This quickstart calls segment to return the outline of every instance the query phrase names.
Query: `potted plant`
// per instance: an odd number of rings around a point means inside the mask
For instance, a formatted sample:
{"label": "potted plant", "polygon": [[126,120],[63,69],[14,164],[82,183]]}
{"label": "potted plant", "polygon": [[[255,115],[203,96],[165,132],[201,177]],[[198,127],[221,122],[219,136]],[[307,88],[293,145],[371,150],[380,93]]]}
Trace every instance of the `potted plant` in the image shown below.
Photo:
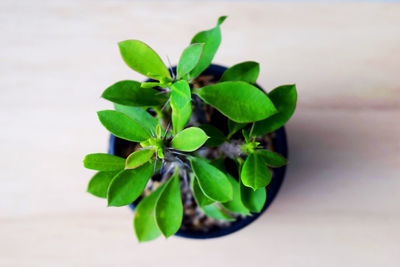
{"label": "potted plant", "polygon": [[255,84],[259,73],[259,64],[251,61],[243,62],[228,68],[210,64],[221,42],[220,27],[226,17],[219,17],[216,27],[200,32],[194,36],[190,44],[183,52],[176,67],[167,68],[156,52],[143,42],[136,40],[120,41],[119,48],[123,59],[130,68],[150,78],[144,82],[126,80],[115,83],[105,90],[102,97],[114,103],[115,110],[98,111],[98,119],[111,134],[109,153],[88,154],[82,162],[86,168],[98,171],[89,182],[88,192],[98,197],[106,198],[109,206],[122,206],[129,205],[135,210],[133,226],[139,242],[152,240],[161,235],[168,237],[175,234],[188,237],[199,238],[215,237],[231,233],[249,224],[271,203],[283,180],[287,156],[286,139],[283,127],[295,110],[297,95],[295,85],[285,85],[277,87],[268,94]]}

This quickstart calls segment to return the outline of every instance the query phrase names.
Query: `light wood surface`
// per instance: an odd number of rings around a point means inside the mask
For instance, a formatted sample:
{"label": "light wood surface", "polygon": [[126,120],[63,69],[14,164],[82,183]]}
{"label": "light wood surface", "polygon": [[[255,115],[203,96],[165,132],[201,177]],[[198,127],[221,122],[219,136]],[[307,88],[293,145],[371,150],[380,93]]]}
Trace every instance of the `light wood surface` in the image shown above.
{"label": "light wood surface", "polygon": [[[192,1],[188,2],[85,1],[25,1],[1,0],[0,5],[0,151],[0,266],[300,266],[400,266],[400,41],[400,5],[395,3],[309,3],[215,2]],[[133,235],[131,211],[127,208],[106,208],[106,203],[84,192],[93,172],[83,169],[80,162],[86,153],[107,151],[108,134],[97,120],[95,111],[112,107],[99,96],[107,86],[121,79],[144,79],[123,64],[116,43],[126,39],[140,39],[152,46],[164,59],[168,56],[174,65],[195,32],[214,26],[218,15],[230,15],[222,27],[223,41],[214,62],[227,65],[247,60],[258,60],[261,65],[260,85],[269,90],[280,84],[296,83],[299,90],[299,100],[297,112],[287,125],[290,159],[286,179],[278,196],[268,211],[249,227],[232,235],[218,239],[198,241],[173,237],[139,245]]]}

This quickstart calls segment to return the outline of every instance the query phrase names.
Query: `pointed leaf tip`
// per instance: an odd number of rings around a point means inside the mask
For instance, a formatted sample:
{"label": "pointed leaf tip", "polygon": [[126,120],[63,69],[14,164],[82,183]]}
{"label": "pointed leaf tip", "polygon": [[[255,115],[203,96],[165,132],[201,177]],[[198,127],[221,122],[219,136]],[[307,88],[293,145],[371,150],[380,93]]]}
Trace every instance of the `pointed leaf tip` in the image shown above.
{"label": "pointed leaf tip", "polygon": [[222,16],[218,18],[217,26],[218,25],[219,26],[224,22],[227,17],[228,16]]}
{"label": "pointed leaf tip", "polygon": [[220,17],[216,26],[210,30],[202,31],[196,34],[191,41],[191,44],[200,43],[204,43],[204,45],[200,60],[194,69],[189,73],[189,78],[193,79],[200,75],[211,63],[214,56],[217,51],[221,41],[221,33],[219,25],[225,20],[225,17]]}

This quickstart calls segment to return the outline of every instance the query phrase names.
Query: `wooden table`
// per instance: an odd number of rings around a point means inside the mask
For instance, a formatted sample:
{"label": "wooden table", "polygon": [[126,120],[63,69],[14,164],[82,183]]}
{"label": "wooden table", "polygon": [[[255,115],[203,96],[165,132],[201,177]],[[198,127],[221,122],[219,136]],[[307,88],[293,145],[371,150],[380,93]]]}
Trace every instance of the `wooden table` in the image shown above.
{"label": "wooden table", "polygon": [[[186,2],[106,1],[25,1],[1,0],[0,5],[1,52],[0,57],[0,167],[0,266],[293,266],[400,266],[400,7],[398,3],[329,3],[213,2],[192,1]],[[108,134],[97,120],[95,111],[112,107],[99,97],[105,88],[120,79],[144,79],[129,69],[120,58],[116,42],[127,39],[140,39],[152,46],[164,59],[168,56],[175,65],[182,51],[196,32],[214,26],[218,15],[230,15],[222,27],[223,41],[214,62],[227,65],[247,60],[258,60],[261,65],[260,85],[269,90],[280,84],[296,83],[300,94],[297,112],[287,126],[290,150],[290,162],[285,182],[275,202],[261,218],[244,230],[223,238],[199,241],[174,237],[138,245],[132,227],[132,212],[127,208],[107,208],[104,200],[95,198],[84,191],[93,172],[83,169],[81,161],[86,153],[106,151]]]}

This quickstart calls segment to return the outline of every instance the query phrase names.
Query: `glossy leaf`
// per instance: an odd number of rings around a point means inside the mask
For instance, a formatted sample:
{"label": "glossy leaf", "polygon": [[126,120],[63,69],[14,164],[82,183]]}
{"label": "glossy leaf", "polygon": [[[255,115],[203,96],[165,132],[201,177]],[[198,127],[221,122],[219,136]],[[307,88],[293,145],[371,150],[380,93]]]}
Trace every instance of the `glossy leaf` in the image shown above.
{"label": "glossy leaf", "polygon": [[287,160],[282,156],[278,154],[268,150],[257,150],[257,153],[260,154],[260,155],[268,166],[275,167],[279,167],[283,166],[287,164]]}
{"label": "glossy leaf", "polygon": [[262,156],[257,153],[249,154],[244,163],[241,172],[241,180],[244,185],[252,188],[255,190],[259,188],[263,188],[267,186],[271,181],[272,176],[270,171],[265,162]]}
{"label": "glossy leaf", "polygon": [[218,19],[217,26],[209,30],[200,32],[195,35],[191,41],[191,44],[200,43],[204,43],[202,54],[198,63],[194,69],[190,73],[190,78],[194,78],[198,76],[210,65],[219,46],[221,41],[221,35],[220,26],[223,22],[227,16],[223,16]]}
{"label": "glossy leaf", "polygon": [[135,142],[139,142],[147,140],[150,136],[149,132],[142,126],[136,121],[127,115],[119,111],[107,110],[97,112],[100,121],[106,129],[116,136],[123,139]]}
{"label": "glossy leaf", "polygon": [[274,104],[278,111],[277,113],[266,119],[255,123],[253,131],[253,136],[259,136],[267,134],[272,132],[282,127],[290,118],[294,112],[296,107],[297,97],[296,85],[284,85],[278,87],[271,91],[268,95]]}
{"label": "glossy leaf", "polygon": [[271,101],[266,94],[256,87],[245,82],[237,81],[233,82],[224,82],[211,85],[193,91],[201,97],[204,101],[217,109],[231,120],[241,123],[252,122],[264,119],[276,113],[277,111]]}
{"label": "glossy leaf", "polygon": [[141,108],[137,107],[126,106],[117,104],[114,105],[116,111],[122,112],[130,117],[149,132],[149,133],[153,132],[154,133],[156,129],[157,123],[157,119],[151,115],[145,110]]}
{"label": "glossy leaf", "polygon": [[226,70],[223,74],[220,80],[220,82],[229,81],[242,81],[247,82],[253,84],[255,84],[259,74],[259,64],[256,62],[251,61],[247,61],[235,65]]}
{"label": "glossy leaf", "polygon": [[171,79],[169,71],[157,53],[147,45],[141,41],[135,40],[127,40],[118,43],[122,57],[128,66],[134,70],[144,75],[153,79],[162,80],[167,79]]}
{"label": "glossy leaf", "polygon": [[142,199],[137,206],[135,210],[134,220],[133,224],[136,235],[140,243],[141,242],[148,241],[156,239],[161,233],[156,223],[155,216],[155,207],[161,193],[164,188],[164,184],[158,188],[149,195]]}
{"label": "glossy leaf", "polygon": [[159,228],[162,233],[165,237],[169,237],[177,232],[182,222],[183,214],[183,206],[180,193],[180,182],[178,174],[174,174],[166,184],[164,189],[161,194],[157,202],[155,212],[156,221]]}
{"label": "glossy leaf", "polygon": [[108,198],[108,206],[122,206],[127,205],[133,202],[140,196],[153,172],[154,164],[151,163],[153,162],[149,162],[135,169],[129,169],[125,170],[118,175],[114,177],[109,186],[107,200]]}
{"label": "glossy leaf", "polygon": [[83,163],[84,167],[89,169],[101,171],[119,171],[125,168],[125,159],[117,156],[104,153],[92,153],[94,154],[89,154],[84,157]]}
{"label": "glossy leaf", "polygon": [[177,68],[177,78],[180,79],[193,70],[193,69],[199,62],[202,52],[204,44],[192,44],[184,50],[180,58]]}
{"label": "glossy leaf", "polygon": [[173,84],[171,88],[171,96],[170,98],[171,102],[171,106],[173,106],[177,109],[182,109],[187,103],[191,101],[191,91],[189,85],[186,81],[181,80]]}
{"label": "glossy leaf", "polygon": [[239,184],[240,188],[240,194],[241,200],[244,206],[253,212],[260,212],[264,206],[267,197],[266,190],[265,188],[260,188],[256,190],[254,190],[250,188],[245,186],[241,183]]}
{"label": "glossy leaf", "polygon": [[119,173],[119,171],[100,171],[93,176],[88,185],[87,191],[93,195],[101,198],[105,198],[107,197],[107,193],[108,187],[113,177]]}
{"label": "glossy leaf", "polygon": [[191,189],[194,197],[198,206],[202,207],[206,205],[208,205],[214,202],[214,201],[206,196],[201,189],[198,182],[196,177],[194,175],[191,180]]}
{"label": "glossy leaf", "polygon": [[191,102],[188,102],[183,108],[178,110],[172,106],[172,113],[171,117],[172,117],[173,130],[172,130],[174,134],[175,134],[181,131],[186,125],[190,118],[192,111],[192,106]]}
{"label": "glossy leaf", "polygon": [[206,206],[201,207],[201,208],[206,215],[210,217],[218,220],[229,221],[233,221],[236,219],[232,217],[224,211],[219,208],[214,204],[211,204]]}
{"label": "glossy leaf", "polygon": [[249,215],[250,213],[248,209],[244,206],[241,200],[240,193],[240,187],[238,181],[228,174],[227,176],[233,187],[233,198],[230,202],[221,203],[222,207],[223,207],[231,212],[245,215]]}
{"label": "glossy leaf", "polygon": [[133,169],[138,167],[144,164],[149,161],[152,157],[155,151],[155,149],[140,149],[142,150],[138,150],[130,154],[126,160],[126,169]]}
{"label": "glossy leaf", "polygon": [[198,180],[201,189],[206,196],[211,199],[220,202],[224,202],[232,200],[233,194],[233,189],[231,184],[225,174],[202,158],[194,157],[190,159],[192,168]]}
{"label": "glossy leaf", "polygon": [[158,106],[162,106],[167,100],[168,96],[160,93],[160,91],[150,88],[145,88],[141,87],[141,83],[134,81],[129,80],[125,80],[116,83],[109,87],[103,92],[102,97],[114,103],[130,106],[139,107]]}
{"label": "glossy leaf", "polygon": [[238,123],[233,121],[229,119],[228,120],[228,127],[229,131],[228,138],[229,139],[238,131],[246,127],[247,123]]}
{"label": "glossy leaf", "polygon": [[209,147],[215,147],[220,145],[226,141],[226,137],[225,136],[219,129],[212,125],[208,124],[204,124],[199,126],[209,137],[210,138],[206,141],[205,145]]}
{"label": "glossy leaf", "polygon": [[185,151],[188,152],[196,150],[202,146],[207,140],[209,138],[203,130],[197,127],[191,127],[185,129],[181,131],[172,139],[171,143],[171,147],[181,151]]}
{"label": "glossy leaf", "polygon": [[171,94],[170,99],[171,103],[172,113],[173,133],[175,134],[182,130],[185,126],[190,117],[192,111],[191,100],[191,91],[189,85],[186,81],[181,80],[173,84],[171,88]]}

